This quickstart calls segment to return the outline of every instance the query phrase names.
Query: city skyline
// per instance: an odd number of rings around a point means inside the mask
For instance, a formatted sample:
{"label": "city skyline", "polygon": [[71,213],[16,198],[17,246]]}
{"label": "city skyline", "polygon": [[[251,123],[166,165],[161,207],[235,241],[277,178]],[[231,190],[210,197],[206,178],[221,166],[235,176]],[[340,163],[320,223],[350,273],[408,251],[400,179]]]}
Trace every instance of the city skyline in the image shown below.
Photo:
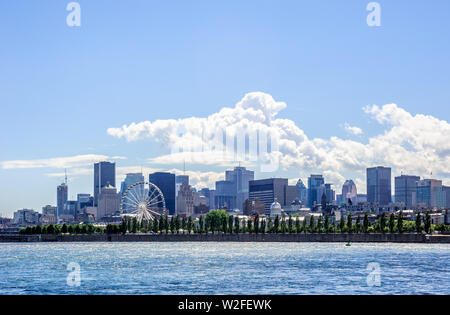
{"label": "city skyline", "polygon": [[[437,1],[432,4],[400,1],[382,3],[382,27],[374,28],[366,26],[367,1],[356,1],[345,6],[335,2],[305,3],[286,1],[281,5],[265,1],[214,3],[202,1],[189,4],[180,2],[175,14],[170,4],[145,2],[129,6],[119,3],[81,2],[83,23],[79,29],[66,26],[66,1],[25,2],[19,1],[0,4],[1,35],[6,49],[0,52],[1,79],[0,100],[3,110],[0,120],[0,213],[11,216],[14,211],[23,208],[40,209],[47,204],[57,205],[55,188],[64,182],[64,169],[69,175],[69,200],[74,200],[77,193],[92,193],[93,163],[105,160],[121,164],[116,170],[117,181],[122,181],[127,173],[167,171],[179,175],[184,173],[184,156],[172,154],[166,145],[198,138],[197,126],[252,129],[255,125],[280,135],[281,169],[270,174],[261,173],[255,164],[242,163],[255,169],[255,178],[279,177],[288,178],[293,186],[300,177],[305,184],[310,174],[321,174],[339,190],[346,179],[354,179],[359,193],[365,193],[365,168],[379,165],[392,167],[392,188],[395,175],[407,174],[442,179],[445,185],[450,185],[450,130],[449,83],[450,62],[447,55],[450,44],[445,40],[450,23],[445,14],[450,8],[448,1]],[[198,163],[185,163],[192,186],[214,188],[215,182],[224,178],[224,171],[245,161],[218,162],[210,154],[198,154]],[[178,127],[186,129],[184,138],[175,133]]]}

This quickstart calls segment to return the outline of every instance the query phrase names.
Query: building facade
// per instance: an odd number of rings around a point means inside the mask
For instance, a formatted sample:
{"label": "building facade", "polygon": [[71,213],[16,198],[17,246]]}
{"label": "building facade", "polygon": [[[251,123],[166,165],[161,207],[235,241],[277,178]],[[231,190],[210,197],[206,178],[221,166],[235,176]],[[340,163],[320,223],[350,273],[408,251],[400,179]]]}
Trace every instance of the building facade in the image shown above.
{"label": "building facade", "polygon": [[176,214],[182,217],[189,217],[194,215],[194,192],[191,187],[190,185],[189,185],[185,182],[183,182],[180,187],[177,197],[177,204],[176,208],[177,208]]}
{"label": "building facade", "polygon": [[323,196],[318,197],[318,189],[325,183],[322,175],[311,175],[308,179],[308,207],[312,207],[317,204],[321,204],[321,197]]}
{"label": "building facade", "polygon": [[297,186],[288,186],[288,179],[276,178],[271,179],[267,179],[250,181],[249,186],[249,201],[252,202],[257,200],[260,202],[264,203],[265,213],[266,215],[270,215],[270,208],[272,204],[276,201],[283,207],[289,207],[294,200],[298,199],[299,190]]}
{"label": "building facade", "polygon": [[169,212],[169,215],[174,215],[176,212],[176,178],[175,174],[168,173],[162,172],[158,172],[149,175],[149,181],[158,187],[161,191],[164,197],[167,211]]}
{"label": "building facade", "polygon": [[57,217],[58,217],[63,214],[64,214],[64,209],[65,205],[68,200],[68,186],[64,183],[57,187]]}
{"label": "building facade", "polygon": [[116,188],[110,185],[102,188],[99,195],[99,202],[97,210],[97,219],[100,220],[103,218],[109,217],[119,212],[120,204],[119,194],[117,192]]}
{"label": "building facade", "polygon": [[109,186],[116,187],[116,176],[115,167],[116,167],[115,163],[107,162],[100,162],[94,164],[94,206],[98,206],[98,199],[100,192],[103,187]]}
{"label": "building facade", "polygon": [[367,168],[367,201],[372,204],[377,203],[380,205],[388,205],[392,202],[391,179],[391,168],[384,167],[380,166],[381,167]]}
{"label": "building facade", "polygon": [[342,189],[341,202],[345,205],[347,205],[351,203],[352,205],[356,205],[358,202],[357,193],[357,189],[356,185],[353,180],[347,180],[343,185]]}
{"label": "building facade", "polygon": [[404,203],[406,207],[410,207],[415,206],[417,202],[416,199],[416,195],[417,185],[420,180],[419,176],[402,175],[395,178],[395,203]]}

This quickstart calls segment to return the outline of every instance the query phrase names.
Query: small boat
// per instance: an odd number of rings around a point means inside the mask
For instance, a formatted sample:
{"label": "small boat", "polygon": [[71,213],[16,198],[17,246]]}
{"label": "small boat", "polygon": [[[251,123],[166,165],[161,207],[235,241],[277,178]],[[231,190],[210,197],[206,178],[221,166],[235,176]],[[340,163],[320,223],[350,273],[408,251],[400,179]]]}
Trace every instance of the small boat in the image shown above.
{"label": "small boat", "polygon": [[351,245],[351,242],[349,240],[346,245],[348,247],[352,246]]}

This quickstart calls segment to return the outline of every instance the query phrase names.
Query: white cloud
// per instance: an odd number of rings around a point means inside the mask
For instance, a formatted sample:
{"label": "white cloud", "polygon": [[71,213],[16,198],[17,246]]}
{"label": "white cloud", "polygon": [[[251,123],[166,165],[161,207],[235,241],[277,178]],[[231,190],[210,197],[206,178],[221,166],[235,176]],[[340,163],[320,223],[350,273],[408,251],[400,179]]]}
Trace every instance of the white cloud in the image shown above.
{"label": "white cloud", "polygon": [[361,128],[354,126],[352,126],[347,123],[345,123],[344,126],[345,130],[350,133],[354,135],[361,135],[363,134],[363,130]]}
{"label": "white cloud", "polygon": [[125,159],[122,157],[117,157],[111,158],[105,155],[96,155],[93,154],[89,155],[80,155],[69,157],[51,158],[47,159],[27,160],[17,160],[0,162],[1,167],[4,169],[22,169],[45,168],[71,168],[84,166],[92,164],[99,161]]}
{"label": "white cloud", "polygon": [[[192,117],[188,119],[147,121],[108,129],[108,134],[131,141],[150,138],[169,146],[173,146],[189,144],[193,148],[204,148],[216,144],[214,136],[218,129],[231,130],[236,134],[241,134],[261,130],[278,136],[280,164],[283,169],[296,168],[304,173],[307,171],[324,173],[338,188],[349,175],[360,184],[365,176],[365,168],[376,165],[392,166],[394,176],[401,172],[427,176],[432,172],[437,176],[441,176],[445,180],[450,179],[450,123],[431,116],[411,114],[394,104],[390,104],[380,107],[375,105],[365,107],[364,111],[378,122],[384,130],[379,134],[368,139],[366,143],[332,136],[328,139],[308,138],[304,131],[291,120],[277,118],[278,113],[286,107],[286,103],[275,101],[270,95],[258,92],[248,94],[232,108],[225,108],[205,118]],[[162,163],[180,163],[184,157],[180,153],[153,158],[152,162]],[[222,161],[212,154],[199,153],[199,162],[208,165],[224,165]],[[345,128],[353,134],[362,134],[362,129],[345,124]],[[366,187],[358,187],[359,191],[364,191]]]}

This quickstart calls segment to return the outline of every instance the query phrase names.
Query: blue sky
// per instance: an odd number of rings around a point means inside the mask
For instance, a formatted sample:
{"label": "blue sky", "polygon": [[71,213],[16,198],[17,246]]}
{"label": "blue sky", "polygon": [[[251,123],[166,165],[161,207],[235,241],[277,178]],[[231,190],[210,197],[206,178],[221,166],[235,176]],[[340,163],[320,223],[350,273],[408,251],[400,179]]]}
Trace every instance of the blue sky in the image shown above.
{"label": "blue sky", "polygon": [[[136,122],[210,116],[225,107],[234,107],[247,93],[261,91],[288,105],[276,117],[292,120],[310,138],[329,139],[333,136],[366,144],[373,138],[384,133],[391,128],[381,125],[361,109],[368,105],[383,105],[393,103],[412,115],[423,114],[448,122],[450,114],[450,43],[448,36],[450,29],[450,4],[447,0],[423,1],[378,1],[382,7],[381,27],[369,27],[366,23],[368,1],[263,1],[259,0],[223,1],[180,0],[176,1],[80,1],[82,27],[72,29],[66,25],[66,6],[70,1],[50,0],[34,1],[17,0],[0,2],[0,146],[0,162],[23,160],[31,161],[91,154],[127,158],[118,162],[122,167],[183,168],[180,164],[159,166],[149,164],[146,160],[169,153],[150,138],[132,142],[109,135],[106,129]],[[62,181],[62,177],[48,174],[64,173],[64,167],[4,168],[0,168],[0,213],[10,215],[19,208],[32,208],[39,210],[46,204],[56,204],[56,185]],[[84,192],[92,192],[92,175],[79,173],[71,176],[69,198]],[[293,165],[276,175],[298,178],[322,169],[303,169]],[[226,167],[191,165],[192,171],[222,172]],[[342,126],[346,123],[363,128],[363,135],[352,135]],[[339,170],[343,177],[360,176],[352,168]]]}

